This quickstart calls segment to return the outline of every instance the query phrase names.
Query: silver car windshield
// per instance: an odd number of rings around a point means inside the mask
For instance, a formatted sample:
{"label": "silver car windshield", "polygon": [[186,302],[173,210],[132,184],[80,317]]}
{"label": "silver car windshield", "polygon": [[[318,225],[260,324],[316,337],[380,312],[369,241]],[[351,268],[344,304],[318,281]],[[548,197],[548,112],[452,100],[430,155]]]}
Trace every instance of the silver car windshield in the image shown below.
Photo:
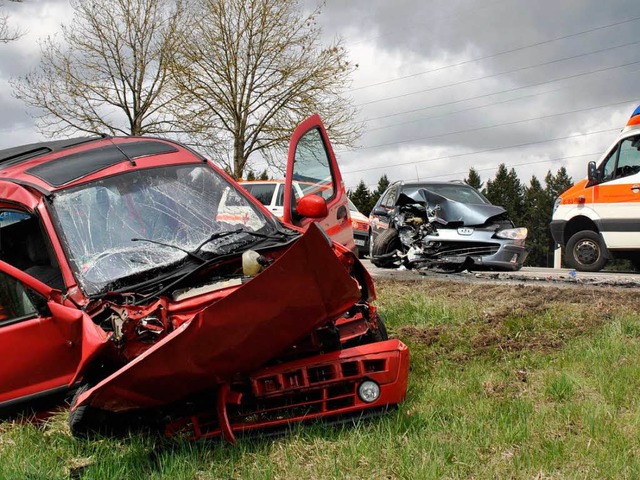
{"label": "silver car windshield", "polygon": [[[71,267],[79,284],[87,294],[92,295],[117,287],[123,288],[140,280],[129,278],[139,273],[151,272],[184,260],[190,251],[197,250],[201,254],[215,253],[224,245],[237,244],[244,231],[270,234],[275,228],[275,224],[265,216],[235,187],[205,164],[163,167],[134,171],[88,183],[56,193],[51,206],[57,230],[66,250]],[[222,235],[207,243],[208,239],[224,232],[233,232],[228,235]]]}

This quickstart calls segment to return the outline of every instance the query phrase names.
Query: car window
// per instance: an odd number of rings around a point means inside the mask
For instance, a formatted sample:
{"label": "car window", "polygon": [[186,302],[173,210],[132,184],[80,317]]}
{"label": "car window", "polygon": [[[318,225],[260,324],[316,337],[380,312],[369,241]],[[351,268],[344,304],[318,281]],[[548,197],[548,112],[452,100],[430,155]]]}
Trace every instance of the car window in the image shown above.
{"label": "car window", "polygon": [[395,199],[397,194],[398,188],[397,186],[393,186],[395,187],[391,187],[383,197],[380,204],[386,207],[391,208],[395,206]]}
{"label": "car window", "polygon": [[616,170],[616,178],[624,177],[640,172],[640,137],[631,137],[622,141],[620,145],[618,160]]}
{"label": "car window", "polygon": [[303,135],[296,146],[293,174],[293,178],[298,184],[302,190],[303,195],[315,194],[320,196],[327,200],[333,198],[335,192],[329,157],[320,132],[316,127]]}
{"label": "car window", "polygon": [[62,275],[49,242],[37,217],[27,213],[14,210],[0,210],[0,259],[23,271],[53,288],[63,289]]}
{"label": "car window", "polygon": [[261,203],[266,206],[270,206],[273,197],[274,191],[277,185],[275,184],[244,184],[243,187],[248,191]]}
{"label": "car window", "polygon": [[603,162],[600,168],[602,173],[602,181],[604,182],[612,180],[614,178],[615,166],[617,158],[618,147],[615,148],[607,157]]}
{"label": "car window", "polygon": [[36,306],[32,300],[36,294],[26,289],[21,282],[3,272],[0,272],[0,325],[5,324],[24,317],[33,317],[37,312]]}
{"label": "car window", "polygon": [[[284,205],[284,190],[285,192],[284,184],[278,184],[277,187],[277,194],[276,199],[275,206],[279,207],[283,207]],[[294,197],[297,201],[297,195],[294,195]],[[296,191],[294,187],[294,194],[296,194]]]}
{"label": "car window", "polygon": [[605,159],[601,164],[599,168],[601,175],[601,181],[606,182],[617,178],[621,178],[638,173],[640,172],[640,136],[635,136],[624,139],[616,147]]}

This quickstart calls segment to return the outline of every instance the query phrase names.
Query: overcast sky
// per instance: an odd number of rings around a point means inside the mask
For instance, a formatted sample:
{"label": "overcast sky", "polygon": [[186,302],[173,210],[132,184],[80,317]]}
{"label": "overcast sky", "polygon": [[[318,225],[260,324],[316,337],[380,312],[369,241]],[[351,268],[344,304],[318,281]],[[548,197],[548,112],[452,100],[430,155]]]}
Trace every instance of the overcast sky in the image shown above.
{"label": "overcast sky", "polygon": [[[492,178],[500,162],[516,169],[520,178],[527,183],[533,174],[540,178],[564,165],[574,180],[585,177],[587,161],[597,159],[612,142],[640,100],[640,1],[630,0],[328,0],[319,19],[327,43],[341,36],[353,62],[359,64],[348,93],[359,107],[359,117],[366,129],[356,150],[336,149],[347,188],[354,188],[361,178],[373,188],[383,173],[393,180],[436,179],[440,180],[463,179],[472,165],[485,181]],[[38,38],[58,30],[60,23],[72,18],[68,1],[25,0],[21,3],[6,3],[3,9],[11,15],[10,21],[28,33],[18,41],[0,46],[0,72],[2,108],[0,115],[0,149],[41,139],[22,104],[11,97],[8,78],[25,74],[38,64]]]}

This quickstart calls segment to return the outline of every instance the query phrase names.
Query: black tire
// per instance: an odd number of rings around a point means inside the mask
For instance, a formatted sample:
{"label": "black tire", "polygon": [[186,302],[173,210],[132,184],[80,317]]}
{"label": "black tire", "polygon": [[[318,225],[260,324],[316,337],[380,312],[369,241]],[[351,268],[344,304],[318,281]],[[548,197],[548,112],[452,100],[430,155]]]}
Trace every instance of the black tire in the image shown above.
{"label": "black tire", "polygon": [[593,231],[587,230],[576,232],[566,244],[564,259],[567,265],[575,270],[589,272],[596,272],[601,270],[606,264],[608,260],[605,255],[606,248],[599,234]]}
{"label": "black tire", "polygon": [[90,383],[85,383],[78,388],[71,402],[71,408],[68,418],[68,425],[73,436],[77,438],[90,439],[98,435],[112,437],[122,437],[137,427],[136,419],[130,415],[112,412],[85,405],[72,409],[77,403],[80,395],[92,387]]}
{"label": "black tire", "polygon": [[376,319],[377,329],[369,331],[369,336],[372,342],[371,343],[375,342],[384,341],[388,340],[389,338],[385,323],[381,315],[376,313]]}
{"label": "black tire", "polygon": [[86,383],[80,386],[76,391],[71,402],[71,409],[68,418],[68,425],[73,436],[79,438],[90,438],[93,434],[98,433],[99,427],[99,421],[96,417],[96,409],[92,407],[84,405],[74,409],[74,408],[78,401],[80,395],[89,389],[92,386]]}
{"label": "black tire", "polygon": [[376,258],[390,254],[397,250],[400,250],[402,246],[398,232],[395,228],[388,228],[388,229],[379,234],[371,244],[371,256],[370,260],[375,266],[383,268],[392,268],[399,265],[399,259],[382,258]]}

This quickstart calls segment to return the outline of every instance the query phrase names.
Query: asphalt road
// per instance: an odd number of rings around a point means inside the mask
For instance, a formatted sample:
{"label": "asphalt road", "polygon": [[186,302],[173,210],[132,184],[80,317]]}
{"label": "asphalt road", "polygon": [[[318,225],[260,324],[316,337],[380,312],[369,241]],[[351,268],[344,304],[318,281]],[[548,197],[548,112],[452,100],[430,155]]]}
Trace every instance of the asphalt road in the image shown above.
{"label": "asphalt road", "polygon": [[575,284],[624,287],[640,287],[640,273],[614,272],[604,271],[592,273],[575,271],[568,269],[557,269],[534,267],[525,267],[515,272],[465,272],[453,274],[445,274],[427,270],[416,271],[378,268],[372,265],[368,259],[362,259],[363,264],[374,278],[379,278],[403,280],[428,279],[448,279],[460,281],[482,281],[527,282],[550,285],[557,284]]}

